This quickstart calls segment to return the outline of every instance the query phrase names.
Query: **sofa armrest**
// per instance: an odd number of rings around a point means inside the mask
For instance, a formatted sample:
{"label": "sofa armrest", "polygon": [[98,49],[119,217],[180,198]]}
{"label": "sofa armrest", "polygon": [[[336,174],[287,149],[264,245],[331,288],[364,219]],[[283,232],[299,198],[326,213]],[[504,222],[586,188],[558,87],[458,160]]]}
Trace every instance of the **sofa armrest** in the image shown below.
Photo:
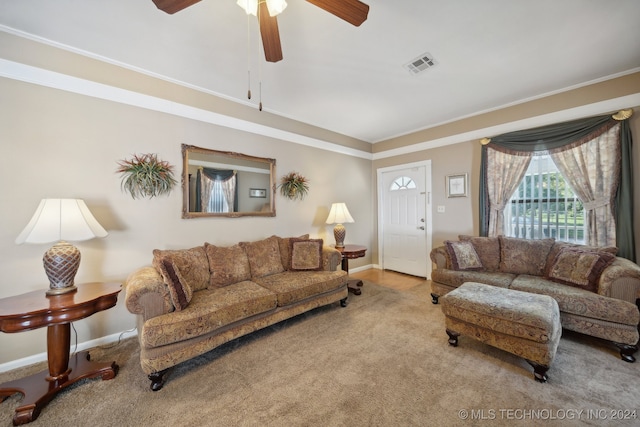
{"label": "sofa armrest", "polygon": [[323,270],[328,271],[336,271],[338,266],[341,265],[342,256],[340,252],[334,248],[330,246],[325,245],[322,250],[323,266]]}
{"label": "sofa armrest", "polygon": [[600,277],[598,285],[598,294],[627,301],[636,304],[636,300],[640,297],[640,266],[624,258],[616,257],[615,261],[603,271]]}
{"label": "sofa armrest", "polygon": [[125,291],[125,303],[128,310],[134,314],[141,315],[144,321],[162,314],[168,313],[174,310],[167,287],[158,271],[154,267],[148,266],[139,269],[130,274],[126,280],[124,285]]}
{"label": "sofa armrest", "polygon": [[435,268],[436,269],[450,269],[451,264],[448,252],[444,246],[440,246],[433,249],[430,254],[430,257]]}

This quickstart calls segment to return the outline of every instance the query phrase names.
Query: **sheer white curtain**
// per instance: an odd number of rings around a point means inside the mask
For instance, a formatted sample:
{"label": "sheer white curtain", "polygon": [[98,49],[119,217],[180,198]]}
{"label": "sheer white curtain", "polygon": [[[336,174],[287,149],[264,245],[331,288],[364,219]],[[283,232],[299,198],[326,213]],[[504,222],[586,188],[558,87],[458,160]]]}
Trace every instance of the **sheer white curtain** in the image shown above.
{"label": "sheer white curtain", "polygon": [[233,176],[225,180],[221,181],[222,189],[228,205],[230,211],[233,210],[233,206],[235,205],[236,183],[236,173],[234,170]]}
{"label": "sheer white curtain", "polygon": [[199,180],[201,188],[200,189],[200,201],[199,212],[211,212],[209,208],[213,192],[213,187],[214,181],[206,177],[200,168],[197,173],[201,176]]}
{"label": "sheer white curtain", "polygon": [[507,152],[496,149],[492,147],[487,147],[487,193],[489,201],[489,219],[488,236],[492,237],[505,234],[504,211],[506,205],[522,180],[531,161],[532,153],[522,152]]}
{"label": "sheer white curtain", "polygon": [[225,213],[230,211],[229,205],[227,202],[224,192],[223,185],[221,180],[211,180],[212,186],[208,205],[205,212],[218,213]]}
{"label": "sheer white curtain", "polygon": [[585,239],[587,245],[598,246],[616,246],[616,222],[614,208],[614,202],[619,184],[621,159],[620,132],[620,125],[618,124],[595,138],[583,140],[571,145],[550,151],[550,155],[560,171],[584,205],[585,211]]}

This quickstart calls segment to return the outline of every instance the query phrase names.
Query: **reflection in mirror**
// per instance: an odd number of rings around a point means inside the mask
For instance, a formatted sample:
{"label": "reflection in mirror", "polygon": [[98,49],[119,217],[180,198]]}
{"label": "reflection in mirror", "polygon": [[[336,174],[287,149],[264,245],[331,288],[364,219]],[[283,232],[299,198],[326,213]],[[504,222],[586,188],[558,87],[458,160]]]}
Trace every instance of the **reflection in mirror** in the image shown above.
{"label": "reflection in mirror", "polygon": [[183,190],[183,218],[259,216],[275,216],[275,160],[236,153],[213,150],[182,144],[183,166],[182,184]]}

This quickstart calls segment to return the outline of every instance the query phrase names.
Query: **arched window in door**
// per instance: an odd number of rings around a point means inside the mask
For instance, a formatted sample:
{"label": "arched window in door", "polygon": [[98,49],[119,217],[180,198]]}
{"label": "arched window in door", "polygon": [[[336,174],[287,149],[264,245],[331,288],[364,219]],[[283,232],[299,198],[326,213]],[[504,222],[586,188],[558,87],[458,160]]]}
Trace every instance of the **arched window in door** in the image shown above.
{"label": "arched window in door", "polygon": [[406,176],[401,176],[403,177],[399,177],[394,180],[390,187],[390,191],[406,190],[410,189],[414,189],[416,188],[416,184],[415,183],[411,178]]}

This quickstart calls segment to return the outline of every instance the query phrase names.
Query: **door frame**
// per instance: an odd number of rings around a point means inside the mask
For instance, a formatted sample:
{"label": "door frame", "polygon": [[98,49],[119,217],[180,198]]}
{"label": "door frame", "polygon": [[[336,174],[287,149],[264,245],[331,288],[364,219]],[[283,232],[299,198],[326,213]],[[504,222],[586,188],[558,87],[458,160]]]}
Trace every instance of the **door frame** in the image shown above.
{"label": "door frame", "polygon": [[[433,232],[432,223],[433,216],[432,209],[432,196],[431,159],[422,161],[380,168],[376,169],[377,183],[377,223],[379,267],[384,270],[384,236],[383,238],[384,192],[382,174],[390,172],[418,167],[425,167],[425,181],[424,186],[426,194],[425,201],[425,234],[426,254],[429,255],[432,248],[432,236]],[[427,258],[426,265],[427,280],[430,280],[432,268],[432,264]]]}

